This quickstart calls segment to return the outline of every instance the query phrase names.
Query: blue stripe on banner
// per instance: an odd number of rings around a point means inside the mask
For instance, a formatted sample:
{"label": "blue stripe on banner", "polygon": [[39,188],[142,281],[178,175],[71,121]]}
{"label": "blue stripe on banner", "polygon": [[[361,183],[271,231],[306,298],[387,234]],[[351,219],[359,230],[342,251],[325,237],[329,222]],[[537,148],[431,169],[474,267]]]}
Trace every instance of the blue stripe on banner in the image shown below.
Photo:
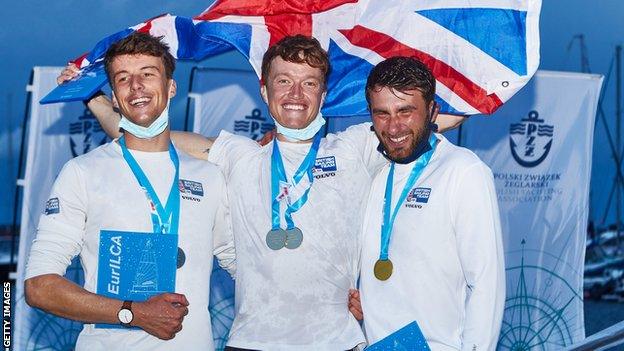
{"label": "blue stripe on banner", "polygon": [[178,44],[178,48],[177,55],[178,59],[193,59],[195,56],[195,51],[197,47],[201,42],[200,38],[195,31],[194,24],[190,18],[182,17],[175,17],[175,27],[177,36]]}
{"label": "blue stripe on banner", "polygon": [[328,52],[331,64],[331,71],[328,80],[328,92],[322,112],[324,116],[329,117],[365,116],[369,115],[364,89],[368,75],[373,66],[367,61],[359,57],[349,54],[344,51],[332,40],[330,40]]}
{"label": "blue stripe on banner", "polygon": [[252,33],[251,25],[247,24],[211,22],[201,22],[194,26],[198,36],[196,42],[190,44],[194,45],[193,49],[194,59],[199,60],[211,55],[218,54],[235,48],[249,59],[250,45],[250,41]]}
{"label": "blue stripe on banner", "polygon": [[88,54],[87,58],[92,64],[98,57],[103,57],[110,46],[114,43],[128,36],[134,32],[134,30],[129,28],[118,32],[105,38],[98,42],[92,51]]}
{"label": "blue stripe on banner", "polygon": [[459,115],[466,115],[466,113],[461,111],[457,110],[436,94],[435,99],[436,103],[439,105],[439,109],[440,113],[445,113]]}
{"label": "blue stripe on banner", "polygon": [[[526,47],[526,12],[522,11],[506,9],[493,9],[475,8],[463,9],[442,9],[415,11],[419,14],[440,25],[471,43],[512,70],[519,75],[527,75]],[[493,31],[497,35],[492,35]]]}
{"label": "blue stripe on banner", "polygon": [[[328,92],[322,112],[325,117],[333,117],[370,116],[364,90],[368,75],[374,66],[367,61],[357,56],[349,54],[344,51],[332,40],[330,41],[328,52],[331,64],[331,72],[328,81]],[[435,100],[439,104],[441,113],[447,113],[459,115],[467,114],[455,109],[436,94]]]}

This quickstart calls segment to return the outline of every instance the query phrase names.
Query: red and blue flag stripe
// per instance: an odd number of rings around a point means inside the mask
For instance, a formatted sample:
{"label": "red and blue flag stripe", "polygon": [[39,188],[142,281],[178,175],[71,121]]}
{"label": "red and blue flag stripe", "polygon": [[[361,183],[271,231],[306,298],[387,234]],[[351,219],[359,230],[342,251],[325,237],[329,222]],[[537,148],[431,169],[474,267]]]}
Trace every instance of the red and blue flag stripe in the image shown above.
{"label": "red and blue flag stripe", "polygon": [[525,85],[535,72],[539,63],[539,34],[538,25],[541,0],[434,0],[424,1],[390,0],[385,1],[357,0],[219,0],[193,19],[168,15],[162,15],[114,34],[100,41],[91,52],[78,58],[76,62],[80,68],[100,63],[109,45],[135,31],[147,32],[156,36],[162,36],[176,58],[183,60],[198,60],[230,50],[237,50],[245,56],[259,77],[262,57],[268,47],[287,35],[302,34],[315,36],[329,53],[332,68],[328,83],[328,94],[322,111],[325,116],[352,116],[368,114],[364,93],[366,78],[373,66],[388,57],[400,55],[414,56],[429,66],[437,80],[437,99],[442,112],[468,115],[493,112]]}

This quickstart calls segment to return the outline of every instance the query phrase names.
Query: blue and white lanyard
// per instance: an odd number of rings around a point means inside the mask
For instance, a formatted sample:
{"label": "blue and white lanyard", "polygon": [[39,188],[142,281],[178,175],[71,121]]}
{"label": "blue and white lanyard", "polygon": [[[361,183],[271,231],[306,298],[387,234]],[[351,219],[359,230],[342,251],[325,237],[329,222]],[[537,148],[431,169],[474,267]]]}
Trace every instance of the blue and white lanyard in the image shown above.
{"label": "blue and white lanyard", "polygon": [[[154,233],[173,234],[178,234],[178,230],[180,206],[179,177],[179,161],[177,153],[172,143],[170,141],[169,150],[169,155],[175,167],[175,174],[167,200],[164,208],[153,187],[145,174],[135,159],[129,151],[126,145],[123,135],[119,140],[123,156],[140,186],[145,192],[150,201],[151,217]],[[154,206],[156,211],[153,211]]]}
{"label": "blue and white lanyard", "polygon": [[[292,213],[297,211],[307,202],[308,194],[314,179],[312,172],[316,161],[316,157],[319,148],[321,137],[320,133],[316,133],[311,148],[292,178],[292,187],[296,186],[306,174],[308,176],[309,186],[298,200],[291,204],[287,202],[287,207],[284,215],[288,230],[293,229],[295,225],[292,218]],[[272,230],[280,229],[280,202],[278,198],[280,187],[280,182],[288,183],[286,173],[277,140],[274,140],[271,158],[271,177],[272,221]]]}
{"label": "blue and white lanyard", "polygon": [[383,221],[381,231],[381,236],[380,255],[379,260],[388,260],[388,254],[389,246],[393,225],[399,210],[411,189],[415,184],[429,162],[435,150],[437,139],[432,132],[429,138],[429,144],[431,148],[417,159],[412,169],[409,177],[405,185],[391,216],[390,215],[391,210],[393,181],[395,163],[391,162],[386,184],[383,208]]}

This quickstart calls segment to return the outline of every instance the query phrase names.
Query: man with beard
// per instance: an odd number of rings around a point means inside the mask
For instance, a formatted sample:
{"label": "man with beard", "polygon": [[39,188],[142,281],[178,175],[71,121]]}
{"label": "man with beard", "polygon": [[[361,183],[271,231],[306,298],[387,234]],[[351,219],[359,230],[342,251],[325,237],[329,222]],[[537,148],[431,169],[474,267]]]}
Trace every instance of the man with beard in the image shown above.
{"label": "man with beard", "polygon": [[428,68],[416,59],[404,57],[394,57],[380,63],[371,72],[367,81],[366,92],[375,132],[381,143],[384,155],[391,161],[374,178],[365,214],[361,272],[361,297],[366,335],[370,344],[374,343],[414,321],[418,323],[431,350],[495,350],[503,313],[505,292],[503,251],[496,194],[490,169],[469,150],[452,145],[446,138],[432,130],[432,122],[436,116],[434,97],[435,80]]}

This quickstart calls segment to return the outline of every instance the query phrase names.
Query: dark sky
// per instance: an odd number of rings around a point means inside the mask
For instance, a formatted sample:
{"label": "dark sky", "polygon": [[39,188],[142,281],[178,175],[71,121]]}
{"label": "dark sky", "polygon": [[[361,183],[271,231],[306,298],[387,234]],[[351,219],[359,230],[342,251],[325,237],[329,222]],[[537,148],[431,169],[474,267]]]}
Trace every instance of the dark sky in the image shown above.
{"label": "dark sky", "polygon": [[[617,0],[582,1],[578,0],[543,0],[540,24],[541,40],[541,60],[540,69],[564,71],[581,71],[581,58],[579,40],[574,41],[570,48],[570,42],[575,35],[583,33],[587,50],[587,58],[592,72],[607,75],[615,53],[615,46],[624,44],[624,2]],[[599,225],[602,221],[614,177],[615,167],[608,144],[605,128],[601,121],[597,119],[595,128],[592,172],[590,216]],[[613,136],[615,137],[615,84],[616,76],[614,63],[609,82],[606,76],[603,88],[604,93],[603,110]],[[615,221],[615,203],[613,203],[605,224]]]}
{"label": "dark sky", "polygon": [[[190,17],[203,11],[212,1],[117,0],[113,1],[92,0],[88,1],[72,0],[30,0],[3,5],[3,23],[0,30],[0,67],[4,68],[0,81],[0,160],[4,166],[0,168],[0,224],[9,224],[12,218],[14,189],[21,129],[26,100],[25,88],[33,66],[63,66],[67,61],[91,49],[96,42],[106,36],[119,30],[165,12]],[[616,45],[624,42],[624,0],[543,0],[540,23],[541,39],[541,60],[540,69],[581,72],[580,46],[578,39],[569,47],[571,41],[576,34],[584,34],[589,64],[592,72],[606,75],[613,57]],[[613,179],[614,169],[603,124],[597,120],[593,153],[591,217],[599,223],[602,219]],[[173,128],[182,129],[189,75],[194,63],[180,63],[176,71],[179,93],[172,103]],[[615,67],[607,84],[603,106],[609,124],[615,127]],[[217,57],[201,64],[218,67],[234,67],[248,64],[236,54],[227,54],[226,57]],[[615,218],[612,212],[606,222],[612,222]]]}

